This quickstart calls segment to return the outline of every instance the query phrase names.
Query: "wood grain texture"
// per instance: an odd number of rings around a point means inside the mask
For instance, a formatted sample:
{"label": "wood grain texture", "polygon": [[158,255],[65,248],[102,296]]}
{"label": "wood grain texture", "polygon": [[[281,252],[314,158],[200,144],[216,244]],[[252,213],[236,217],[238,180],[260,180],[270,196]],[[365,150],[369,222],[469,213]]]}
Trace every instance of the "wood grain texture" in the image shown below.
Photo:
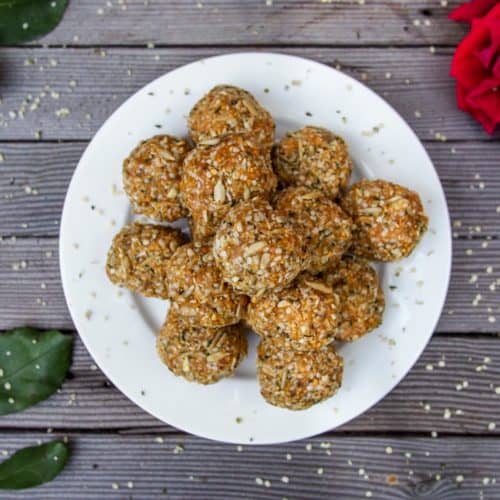
{"label": "wood grain texture", "polygon": [[[168,498],[176,499],[239,498],[263,499],[278,498],[301,499],[346,498],[462,500],[498,498],[498,487],[500,464],[500,439],[468,438],[419,439],[388,437],[336,437],[332,439],[317,438],[302,442],[283,445],[251,447],[219,444],[188,436],[165,436],[162,443],[150,437],[69,434],[68,439],[73,453],[67,468],[53,482],[32,490],[9,494],[8,499],[64,499],[99,500],[111,498],[132,499]],[[20,447],[32,444],[38,439],[48,440],[47,435],[14,433],[0,437],[0,446],[9,453]]]}
{"label": "wood grain texture", "polygon": [[[0,187],[0,235],[31,236],[57,236],[59,229],[59,221],[66,192],[72,174],[86,145],[82,143],[0,143],[0,151],[4,159],[1,166]],[[458,237],[466,236],[483,237],[494,236],[500,234],[500,198],[499,143],[473,142],[454,144],[427,142],[426,147],[436,167],[444,188],[454,226],[454,231]]]}
{"label": "wood grain texture", "polygon": [[[208,56],[240,50],[275,50],[308,57],[339,68],[372,88],[397,109],[425,143],[442,179],[454,224],[454,264],[448,300],[435,335],[417,364],[397,388],[372,409],[335,432],[297,443],[259,447],[224,445],[188,436],[146,414],[121,394],[96,367],[76,334],[72,373],[57,395],[25,412],[0,417],[0,453],[7,455],[22,447],[58,437],[41,432],[51,428],[68,433],[73,456],[66,470],[54,482],[26,492],[0,494],[1,499],[130,499],[287,498],[292,499],[357,498],[413,498],[439,500],[499,499],[500,441],[500,339],[497,334],[500,317],[500,240],[499,136],[490,139],[470,117],[456,109],[453,80],[449,76],[450,57],[467,28],[445,17],[462,0],[367,0],[363,3],[355,0],[191,0],[71,0],[63,22],[52,33],[28,47],[0,49],[0,160],[0,243],[0,330],[23,324],[73,329],[60,284],[56,239],[63,199],[72,172],[86,144],[106,118],[129,96],[151,80],[179,66]],[[40,138],[54,143],[32,142]]]}
{"label": "wood grain texture", "polygon": [[[334,432],[379,432],[424,433],[428,435],[433,431],[445,434],[500,434],[500,395],[494,391],[500,384],[500,339],[483,337],[471,338],[460,336],[438,336],[433,338],[422,357],[399,386],[371,410]],[[71,376],[60,391],[49,399],[21,413],[1,416],[0,427],[7,429],[44,429],[51,428],[59,430],[83,429],[93,431],[119,431],[123,433],[173,433],[175,429],[150,416],[120,393],[105,377],[95,365],[76,334]],[[498,426],[489,431],[488,426],[492,422]]]}
{"label": "wood grain texture", "polygon": [[[46,139],[89,139],[109,115],[126,99],[144,85],[166,72],[186,63],[217,54],[231,52],[228,48],[154,49],[127,48],[95,49],[27,49],[11,48],[0,51],[0,94],[4,102],[0,107],[0,140],[34,139],[36,135]],[[310,58],[341,69],[370,86],[398,110],[423,140],[446,137],[450,140],[481,140],[489,138],[471,117],[457,109],[455,102],[454,80],[448,75],[452,49],[438,49],[432,55],[427,47],[414,48],[288,48],[281,51]],[[262,94],[267,83],[262,82]],[[281,88],[270,92],[284,92]]]}
{"label": "wood grain texture", "polygon": [[348,45],[445,44],[457,43],[463,35],[464,27],[447,19],[447,15],[460,0],[450,0],[446,7],[433,0],[412,0],[398,1],[369,0],[362,5],[356,0],[338,0],[327,2],[316,0],[245,0],[202,0],[198,1],[142,0],[128,0],[124,2],[103,2],[99,0],[72,0],[63,21],[56,30],[44,38],[41,43],[58,44],[115,45],[129,45],[153,43],[165,45],[216,45],[299,44]]}
{"label": "wood grain texture", "polygon": [[[58,261],[57,240],[52,238],[43,239],[13,239],[9,238],[0,242],[0,328],[4,329],[23,324],[30,324],[34,326],[72,329],[73,325],[66,307],[60,282]],[[488,332],[493,333],[498,331],[497,315],[500,322],[500,296],[496,290],[500,285],[500,241],[462,240],[455,240],[453,268],[448,298],[437,331],[442,332]],[[389,295],[386,300],[389,308],[393,303]],[[397,287],[397,278],[393,283]]]}

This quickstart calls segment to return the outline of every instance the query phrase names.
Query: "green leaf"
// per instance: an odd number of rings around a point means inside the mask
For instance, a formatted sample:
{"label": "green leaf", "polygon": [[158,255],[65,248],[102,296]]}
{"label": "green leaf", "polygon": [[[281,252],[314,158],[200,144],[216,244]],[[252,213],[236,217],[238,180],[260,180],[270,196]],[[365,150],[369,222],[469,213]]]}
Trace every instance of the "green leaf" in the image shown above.
{"label": "green leaf", "polygon": [[45,399],[55,392],[61,385],[66,377],[71,361],[72,337],[54,330],[41,333],[33,328],[19,328],[0,334],[0,415],[6,414],[22,410]]}
{"label": "green leaf", "polygon": [[0,464],[0,489],[15,490],[30,488],[50,481],[58,475],[66,465],[69,455],[69,451],[66,445],[60,441],[55,441],[37,446],[24,448],[18,451],[9,458]]}
{"label": "green leaf", "polygon": [[25,42],[44,35],[48,33],[54,29],[60,21],[68,4],[68,0],[0,0],[0,45],[20,43]]}

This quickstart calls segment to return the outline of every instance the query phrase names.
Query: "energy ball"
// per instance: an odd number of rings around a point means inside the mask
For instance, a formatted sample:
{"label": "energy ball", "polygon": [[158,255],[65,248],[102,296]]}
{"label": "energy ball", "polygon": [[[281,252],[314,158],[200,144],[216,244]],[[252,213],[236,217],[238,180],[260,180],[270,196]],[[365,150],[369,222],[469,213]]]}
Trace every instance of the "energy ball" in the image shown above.
{"label": "energy ball", "polygon": [[245,296],[235,293],[230,286],[225,283],[218,268],[215,263],[211,245],[199,243],[189,243],[177,249],[169,261],[166,272],[167,290],[168,296],[172,301],[171,307],[173,311],[183,316],[194,324],[206,327],[219,327],[238,323],[243,315],[247,300]]}
{"label": "energy ball", "polygon": [[257,101],[249,92],[234,86],[226,85],[220,85],[215,87],[196,103],[192,109],[188,118],[188,126],[193,140],[197,143],[210,142],[214,138],[230,133],[245,133],[254,137],[257,143],[264,147],[270,148],[273,144],[275,125],[271,116]]}
{"label": "energy ball", "polygon": [[336,339],[342,341],[353,341],[379,326],[382,321],[385,303],[383,292],[379,284],[379,280],[376,271],[364,260],[351,256],[345,256],[339,264],[331,270],[325,271],[322,276],[326,282],[340,298],[341,306],[339,313],[339,322],[336,332]]}
{"label": "energy ball", "polygon": [[343,189],[347,186],[353,167],[346,143],[342,138],[323,128],[308,126],[297,131],[287,134],[278,144],[274,150],[273,156],[275,169],[279,178],[286,184],[293,185],[301,185],[321,190],[331,197],[336,198]]}
{"label": "energy ball", "polygon": [[187,215],[185,208],[181,205],[179,184],[181,176],[182,161],[190,149],[186,141],[167,135],[158,135],[140,143],[123,162],[123,180],[124,188],[130,200],[135,212],[162,221],[168,221],[172,222]]}
{"label": "energy ball", "polygon": [[355,255],[369,259],[384,261],[394,261],[408,256],[413,250],[427,229],[428,221],[418,194],[400,185],[381,180],[369,180],[365,179],[351,186],[350,190],[341,201],[342,208],[350,215],[354,222],[352,251]]}
{"label": "energy ball", "polygon": [[246,320],[255,332],[281,350],[307,351],[321,348],[330,343],[336,336],[341,306],[339,296],[322,279],[303,273],[291,286],[279,291],[271,291],[251,301],[248,307]]}
{"label": "energy ball", "polygon": [[247,355],[247,340],[240,327],[235,325],[219,328],[211,328],[195,326],[185,320],[177,314],[170,312],[157,337],[157,350],[162,361],[175,375],[181,376],[190,381],[205,384],[212,384],[225,377],[231,376],[242,359]]}
{"label": "energy ball", "polygon": [[323,192],[305,187],[290,187],[279,193],[276,198],[275,206],[278,211],[282,212],[293,221],[303,233],[308,257],[306,270],[314,274],[318,273],[338,262],[349,247],[351,240],[351,231],[352,221],[342,210],[339,206],[327,197]]}
{"label": "energy ball", "polygon": [[174,253],[184,242],[182,233],[178,230],[158,225],[148,224],[132,223],[121,230],[114,238],[107,255],[106,270],[108,277],[114,284],[124,287],[148,297],[167,298],[167,285],[166,281],[167,265],[170,258]]}
{"label": "energy ball", "polygon": [[247,202],[242,202],[231,209],[217,231],[213,245],[214,255],[225,281],[238,291],[251,296],[260,295],[268,290],[285,287],[295,278],[304,267],[305,257],[301,238],[283,215],[273,210],[266,200],[254,199]]}
{"label": "energy ball", "polygon": [[336,353],[335,347],[331,344],[319,350],[303,352],[288,350],[276,350],[270,341],[261,341],[258,347],[257,373],[262,395],[270,404],[293,410],[300,410],[305,409],[332,396],[341,387],[343,372],[343,358]]}
{"label": "energy ball", "polygon": [[268,198],[277,185],[277,179],[272,169],[269,151],[260,147],[251,137],[241,134],[232,134],[214,140],[214,144],[207,146],[198,146],[187,155],[184,162],[182,178],[180,186],[184,203],[189,210],[193,220],[193,235],[195,239],[202,239],[212,236],[231,207],[240,201],[250,199],[256,196]]}

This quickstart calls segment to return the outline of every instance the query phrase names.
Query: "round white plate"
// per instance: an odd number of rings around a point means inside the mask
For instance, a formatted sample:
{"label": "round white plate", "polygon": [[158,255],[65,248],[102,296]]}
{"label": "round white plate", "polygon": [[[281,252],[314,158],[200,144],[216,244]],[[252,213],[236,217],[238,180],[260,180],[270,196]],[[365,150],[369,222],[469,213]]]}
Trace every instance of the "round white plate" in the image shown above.
{"label": "round white plate", "polygon": [[[401,117],[383,100],[359,82],[331,68],[312,61],[286,55],[263,53],[238,53],[205,59],[177,69],[153,81],[130,98],[105,122],[85,151],[73,176],[65,202],[60,231],[60,265],[65,296],[75,325],[95,361],[116,387],[138,405],[162,421],[199,436],[232,443],[277,443],[308,437],[334,428],[363,413],[383,397],[402,379],[418,358],[431,336],[439,318],[447,290],[451,260],[451,237],[446,202],[436,171],[418,139]],[[212,87],[220,83],[233,84],[249,90],[271,113],[277,123],[278,136],[308,124],[322,125],[347,139],[356,167],[355,177],[381,178],[397,182],[419,192],[430,220],[429,230],[409,259],[379,267],[386,300],[386,309],[382,326],[355,343],[339,346],[346,363],[342,389],[333,397],[305,411],[293,412],[271,406],[261,397],[255,375],[255,335],[250,338],[250,354],[233,377],[211,386],[200,386],[176,377],[160,362],[155,350],[155,335],[164,319],[168,305],[164,301],[143,298],[111,285],[104,271],[107,250],[114,234],[133,218],[130,207],[122,190],[121,173],[123,160],[140,140],[162,132],[184,137],[187,133],[186,117],[194,103]]]}

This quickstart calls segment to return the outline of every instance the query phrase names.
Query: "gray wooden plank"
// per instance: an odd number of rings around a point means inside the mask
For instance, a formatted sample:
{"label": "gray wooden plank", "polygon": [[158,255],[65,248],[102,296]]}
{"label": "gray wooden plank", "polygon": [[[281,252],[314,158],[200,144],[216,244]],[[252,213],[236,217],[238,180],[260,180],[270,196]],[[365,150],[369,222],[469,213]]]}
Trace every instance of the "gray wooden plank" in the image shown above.
{"label": "gray wooden plank", "polygon": [[[73,326],[65,304],[58,271],[57,240],[52,238],[42,239],[7,239],[0,241],[0,328],[9,328],[25,322],[35,326],[71,329]],[[500,285],[500,240],[455,240],[453,270],[448,298],[437,331],[442,332],[497,332],[500,319],[500,296],[496,290]]]}
{"label": "gray wooden plank", "polygon": [[[0,152],[5,160],[1,163],[0,190],[0,235],[31,236],[57,236],[59,229],[58,224],[67,187],[75,167],[85,147],[82,143],[36,143],[0,143]],[[461,236],[471,235],[486,237],[500,234],[500,172],[499,165],[500,145],[496,143],[475,142],[450,144],[438,142],[427,142],[426,147],[435,163],[447,197],[456,235]]]}
{"label": "gray wooden plank", "polygon": [[[499,499],[500,439],[464,438],[352,437],[316,438],[300,442],[260,447],[225,445],[187,436],[165,436],[162,443],[150,437],[69,434],[68,439],[73,453],[67,468],[53,482],[28,491],[9,492],[8,498],[43,499],[80,499],[84,500],[113,498],[148,499],[154,498],[191,499],[247,498],[258,499],[283,498],[295,499],[346,498],[413,498],[467,500],[478,498]],[[14,433],[0,436],[0,446],[10,454],[17,448],[34,444],[37,439],[50,440],[46,435]]]}
{"label": "gray wooden plank", "polygon": [[[500,388],[500,339],[496,337],[482,337],[472,338],[456,335],[434,337],[419,361],[402,382],[385,398],[368,412],[340,428],[338,432],[377,432],[467,434],[500,434],[500,396],[495,389]],[[131,402],[111,384],[93,362],[82,343],[76,334],[71,375],[59,392],[47,400],[21,413],[1,416],[0,425],[3,429],[38,429],[119,431],[126,433],[173,433],[175,429],[150,416]],[[490,430],[489,426],[493,422],[498,426]]]}
{"label": "gray wooden plank", "polygon": [[63,21],[55,31],[40,42],[49,44],[128,45],[153,43],[167,45],[201,45],[216,44],[227,45],[250,44],[320,44],[324,45],[403,44],[457,43],[463,35],[464,28],[448,20],[447,15],[460,0],[450,0],[445,7],[435,0],[388,1],[372,0],[363,3],[352,0],[321,1],[317,0],[250,0],[243,2],[236,0],[173,1],[169,0],[113,2],[103,2],[99,0],[72,0]]}
{"label": "gray wooden plank", "polygon": [[[226,48],[152,49],[129,48],[93,49],[27,49],[11,48],[0,51],[0,67],[9,69],[1,73],[0,92],[4,103],[0,105],[0,140],[32,139],[39,136],[48,139],[89,139],[106,118],[127,98],[138,89],[155,78],[179,66],[198,59],[231,51]],[[356,78],[361,79],[394,106],[410,124],[422,139],[446,138],[459,140],[488,139],[487,133],[466,114],[458,110],[455,103],[454,80],[448,75],[452,49],[438,49],[432,54],[427,47],[413,48],[291,48],[278,50],[311,58],[342,69]],[[262,93],[267,84],[262,81]]]}

